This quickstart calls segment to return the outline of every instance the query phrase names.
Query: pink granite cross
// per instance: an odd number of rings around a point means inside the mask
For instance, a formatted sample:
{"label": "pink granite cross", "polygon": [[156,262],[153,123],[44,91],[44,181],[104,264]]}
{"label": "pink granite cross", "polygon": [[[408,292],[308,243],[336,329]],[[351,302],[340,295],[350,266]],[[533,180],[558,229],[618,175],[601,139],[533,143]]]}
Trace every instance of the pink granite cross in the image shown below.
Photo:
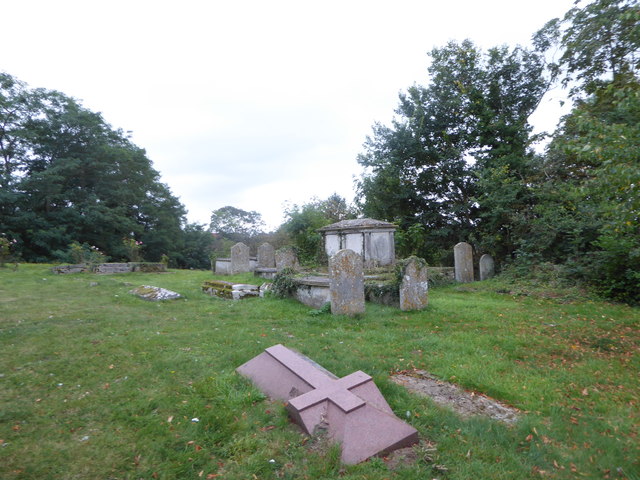
{"label": "pink granite cross", "polygon": [[338,378],[313,361],[281,345],[275,345],[237,369],[239,373],[249,378],[270,397],[288,402],[286,407],[293,419],[309,434],[325,430],[329,438],[342,445],[342,462],[352,464],[360,462],[370,457],[416,443],[418,439],[417,430],[396,417],[370,376],[360,370],[342,378]]}

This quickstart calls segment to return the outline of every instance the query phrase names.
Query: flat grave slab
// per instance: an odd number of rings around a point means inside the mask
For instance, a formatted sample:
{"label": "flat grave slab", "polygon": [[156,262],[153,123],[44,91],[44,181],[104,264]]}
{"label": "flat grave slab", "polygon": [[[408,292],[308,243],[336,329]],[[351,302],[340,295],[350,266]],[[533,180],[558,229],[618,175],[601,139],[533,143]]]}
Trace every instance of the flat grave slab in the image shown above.
{"label": "flat grave slab", "polygon": [[340,443],[342,448],[341,461],[347,464],[356,464],[373,456],[418,443],[417,430],[396,417],[370,376],[360,370],[340,379],[308,358],[281,345],[274,345],[238,368],[237,372],[248,378],[271,398],[287,402],[286,407],[291,417],[310,436],[321,431],[326,432],[330,441]]}

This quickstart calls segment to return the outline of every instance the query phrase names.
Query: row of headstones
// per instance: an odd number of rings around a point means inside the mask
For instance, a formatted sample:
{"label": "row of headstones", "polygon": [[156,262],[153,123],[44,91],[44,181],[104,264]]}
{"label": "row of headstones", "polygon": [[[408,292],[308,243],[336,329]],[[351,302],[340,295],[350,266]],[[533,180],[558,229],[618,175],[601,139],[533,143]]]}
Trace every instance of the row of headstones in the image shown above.
{"label": "row of headstones", "polygon": [[[351,250],[345,249],[339,251],[329,259],[329,283],[332,314],[345,315],[357,315],[365,312],[364,274],[362,256]],[[400,309],[405,311],[410,310],[420,310],[428,305],[428,281],[426,264],[419,262],[417,258],[411,257],[405,267],[403,277],[399,291]]]}
{"label": "row of headstones", "polygon": [[[263,243],[258,247],[257,254],[257,264],[256,268],[265,269],[270,269],[274,268],[279,271],[285,268],[290,268],[299,269],[299,262],[296,254],[292,247],[284,247],[276,251],[272,245],[268,243]],[[230,273],[233,274],[251,272],[250,248],[241,241],[231,247],[231,262]]]}
{"label": "row of headstones", "polygon": [[[473,282],[474,278],[473,252],[471,245],[465,242],[460,242],[454,246],[454,255],[455,277],[456,282],[464,283]],[[479,276],[481,281],[493,277],[495,273],[495,264],[493,258],[487,254],[483,254],[479,261]]]}

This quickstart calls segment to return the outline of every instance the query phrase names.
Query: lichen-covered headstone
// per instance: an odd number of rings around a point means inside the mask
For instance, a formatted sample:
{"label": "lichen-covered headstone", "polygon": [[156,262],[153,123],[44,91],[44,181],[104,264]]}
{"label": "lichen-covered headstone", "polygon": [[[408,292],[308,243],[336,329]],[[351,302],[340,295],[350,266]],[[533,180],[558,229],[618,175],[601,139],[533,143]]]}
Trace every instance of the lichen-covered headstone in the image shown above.
{"label": "lichen-covered headstone", "polygon": [[249,250],[248,246],[241,242],[239,242],[231,247],[231,274],[246,273],[251,271]]}
{"label": "lichen-covered headstone", "polygon": [[275,268],[275,249],[271,244],[267,243],[263,243],[258,247],[257,254],[257,268]]}
{"label": "lichen-covered headstone", "polygon": [[479,263],[479,269],[480,281],[485,280],[490,278],[495,275],[495,265],[494,260],[491,255],[485,254],[480,257]]}
{"label": "lichen-covered headstone", "polygon": [[157,301],[172,300],[181,298],[180,294],[160,287],[150,286],[143,285],[134,289],[128,292],[139,297],[145,300],[152,301]]}
{"label": "lichen-covered headstone", "polygon": [[298,258],[296,253],[293,247],[290,246],[286,246],[279,249],[275,252],[275,262],[277,271],[279,272],[286,268],[289,268],[297,271],[300,267]]}
{"label": "lichen-covered headstone", "polygon": [[329,259],[329,266],[331,309],[332,314],[345,315],[355,315],[365,312],[364,278],[362,257],[358,254],[351,250],[345,249],[339,251]]}
{"label": "lichen-covered headstone", "polygon": [[410,257],[405,266],[399,292],[400,302],[400,309],[404,311],[416,310],[420,310],[426,307],[428,303],[428,281],[427,266],[425,261],[416,257]]}
{"label": "lichen-covered headstone", "polygon": [[454,246],[454,255],[455,277],[456,282],[463,283],[473,282],[474,280],[473,257],[472,246],[465,242],[460,242]]}

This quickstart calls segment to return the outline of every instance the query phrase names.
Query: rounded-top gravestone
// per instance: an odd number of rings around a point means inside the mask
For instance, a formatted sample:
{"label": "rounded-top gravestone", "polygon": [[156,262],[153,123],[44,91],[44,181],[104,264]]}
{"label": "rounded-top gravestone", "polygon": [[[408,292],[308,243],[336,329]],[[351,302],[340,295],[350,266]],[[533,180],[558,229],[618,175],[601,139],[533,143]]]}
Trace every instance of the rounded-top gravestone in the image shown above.
{"label": "rounded-top gravestone", "polygon": [[495,265],[494,260],[491,255],[485,254],[480,257],[479,263],[479,269],[480,281],[485,280],[491,278],[495,275]]}
{"label": "rounded-top gravestone", "polygon": [[231,247],[231,274],[243,273],[250,272],[251,270],[249,251],[249,247],[240,241]]}
{"label": "rounded-top gravestone", "polygon": [[471,245],[465,242],[460,242],[454,246],[454,255],[455,277],[456,282],[463,283],[474,282],[473,253]]}
{"label": "rounded-top gravestone", "polygon": [[400,309],[404,311],[416,310],[420,310],[426,307],[428,303],[428,278],[426,262],[416,257],[410,257],[405,266],[402,280],[399,292]]}
{"label": "rounded-top gravestone", "polygon": [[345,315],[355,315],[365,312],[364,279],[362,257],[358,254],[351,250],[345,249],[339,251],[329,259],[330,294],[331,302],[331,310],[332,314]]}
{"label": "rounded-top gravestone", "polygon": [[258,247],[257,256],[257,268],[275,268],[275,249],[271,244],[267,243],[263,243]]}

